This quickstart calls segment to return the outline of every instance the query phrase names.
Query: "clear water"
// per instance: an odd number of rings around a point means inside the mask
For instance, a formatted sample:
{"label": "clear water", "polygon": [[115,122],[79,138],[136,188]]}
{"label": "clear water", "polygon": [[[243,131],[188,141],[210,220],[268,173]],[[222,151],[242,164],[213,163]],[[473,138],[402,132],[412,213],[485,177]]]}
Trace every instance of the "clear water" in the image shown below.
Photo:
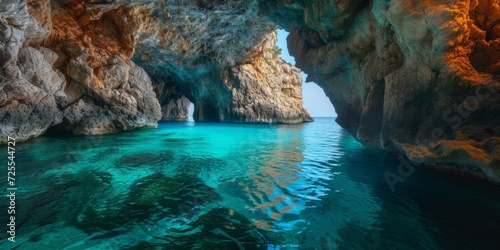
{"label": "clear water", "polygon": [[[316,122],[298,125],[260,125],[189,123],[161,123],[157,129],[145,129],[106,136],[88,137],[42,137],[16,147],[17,182],[16,217],[16,243],[7,242],[6,227],[2,230],[0,249],[486,249],[500,249],[500,187],[417,167],[404,182],[396,184],[392,193],[384,177],[386,170],[396,174],[399,161],[395,156],[361,145],[338,126],[332,118],[317,118]],[[6,224],[8,199],[3,194],[0,206],[2,225]]]}

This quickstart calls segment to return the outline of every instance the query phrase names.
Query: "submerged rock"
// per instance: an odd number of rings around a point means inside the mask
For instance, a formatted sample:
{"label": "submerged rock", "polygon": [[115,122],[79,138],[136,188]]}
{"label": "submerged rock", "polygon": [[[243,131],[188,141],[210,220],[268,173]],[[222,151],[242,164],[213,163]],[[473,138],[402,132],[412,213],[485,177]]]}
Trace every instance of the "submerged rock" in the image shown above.
{"label": "submerged rock", "polygon": [[[112,178],[109,173],[93,171],[82,171],[74,175],[59,176],[56,183],[48,183],[49,188],[45,192],[29,197],[21,211],[36,210],[36,217],[19,217],[21,223],[27,220],[31,221],[30,225],[37,226],[52,223],[54,217],[60,217],[68,224],[76,227],[86,232],[127,230],[124,226],[132,222],[141,223],[147,219],[184,216],[189,217],[195,215],[199,208],[221,199],[220,195],[212,188],[203,183],[199,178],[187,175],[177,175],[173,177],[167,177],[160,174],[156,174],[139,179],[132,184],[127,193],[119,196],[111,195],[112,191],[111,183]],[[56,200],[54,196],[64,196]],[[24,215],[30,215],[26,211]]]}
{"label": "submerged rock", "polygon": [[191,226],[202,229],[200,233],[191,237],[189,241],[192,245],[192,249],[264,249],[268,249],[268,243],[264,237],[247,218],[233,210],[225,208],[217,208],[211,210],[194,221]]}
{"label": "submerged rock", "polygon": [[268,243],[265,237],[261,234],[256,229],[247,218],[233,210],[226,208],[217,208],[208,211],[190,224],[189,229],[185,231],[183,236],[177,237],[170,235],[166,235],[163,237],[156,237],[153,242],[143,241],[129,249],[170,249],[174,250],[179,249],[221,250],[234,249],[268,249]]}
{"label": "submerged rock", "polygon": [[110,173],[90,170],[83,170],[75,174],[61,173],[42,180],[39,192],[29,195],[25,195],[19,196],[19,204],[23,204],[17,208],[16,223],[20,225],[18,233],[29,234],[44,226],[49,225],[57,221],[62,221],[71,226],[75,226],[86,230],[90,227],[104,226],[115,222],[102,220],[110,210],[101,210],[101,206],[105,206],[106,200],[101,199],[109,192],[109,185],[112,179]]}
{"label": "submerged rock", "polygon": [[201,171],[205,171],[209,173],[213,173],[214,168],[218,169],[222,169],[226,167],[227,163],[225,160],[207,155],[195,157],[186,156],[181,158],[180,162],[180,166],[178,166],[176,170],[179,174],[200,173]]}
{"label": "submerged rock", "polygon": [[164,240],[171,243],[154,243],[142,242],[133,248],[137,249],[143,249],[149,247],[157,247],[160,249],[191,249],[210,250],[243,249],[268,249],[268,242],[266,239],[246,217],[233,210],[226,208],[216,208],[210,210],[194,221],[190,223],[188,233],[181,237],[177,237],[165,236]]}
{"label": "submerged rock", "polygon": [[167,214],[172,215],[184,215],[192,213],[194,208],[205,205],[208,203],[216,201],[222,197],[212,188],[203,183],[203,181],[197,177],[190,175],[182,174],[172,177],[168,177],[161,174],[156,174],[137,180],[131,187],[126,201],[130,206],[129,208],[142,210],[168,208]]}
{"label": "submerged rock", "polygon": [[164,151],[158,154],[148,153],[142,153],[124,156],[119,159],[116,164],[118,168],[122,167],[139,168],[146,166],[156,166],[161,167],[167,165],[172,162],[174,158],[172,152]]}

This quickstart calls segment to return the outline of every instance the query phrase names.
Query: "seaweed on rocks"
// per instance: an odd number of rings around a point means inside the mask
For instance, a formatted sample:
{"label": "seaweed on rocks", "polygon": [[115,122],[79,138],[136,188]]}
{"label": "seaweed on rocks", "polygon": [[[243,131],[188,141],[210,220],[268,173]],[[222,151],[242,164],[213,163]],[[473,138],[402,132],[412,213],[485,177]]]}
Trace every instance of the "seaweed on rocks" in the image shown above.
{"label": "seaweed on rocks", "polygon": [[267,249],[268,242],[264,237],[250,221],[246,217],[235,211],[227,208],[215,208],[200,217],[190,225],[195,228],[200,228],[200,233],[190,236],[191,249],[209,249],[214,250],[221,249]]}
{"label": "seaweed on rocks", "polygon": [[168,214],[175,215],[180,215],[186,213],[190,213],[195,207],[204,205],[211,202],[221,199],[220,195],[212,188],[204,184],[202,180],[195,176],[184,174],[180,174],[173,177],[168,177],[161,174],[155,174],[138,180],[132,185],[127,202],[131,209],[135,209],[148,210],[156,208],[164,208],[168,209]]}
{"label": "seaweed on rocks", "polygon": [[118,159],[116,163],[117,167],[129,167],[133,168],[143,166],[145,165],[150,166],[163,166],[168,164],[172,162],[174,158],[172,152],[168,151],[163,151],[157,154],[151,153],[142,153],[130,155],[125,156]]}
{"label": "seaweed on rocks", "polygon": [[227,165],[227,163],[222,159],[213,157],[208,155],[207,155],[197,157],[187,156],[183,157],[181,161],[179,161],[183,164],[177,168],[177,171],[181,174],[197,173],[201,171],[199,170],[205,169],[209,171],[211,167],[219,167]]}
{"label": "seaweed on rocks", "polygon": [[[81,200],[79,203],[87,204],[84,206],[78,206],[81,212],[77,216],[73,213],[73,224],[84,231],[109,230],[114,230],[123,227],[130,223],[140,222],[155,217],[177,216],[181,215],[188,216],[193,214],[195,208],[221,199],[220,195],[212,188],[203,183],[204,182],[195,176],[183,175],[177,175],[173,177],[168,177],[161,174],[154,174],[135,181],[131,186],[125,198],[120,198],[106,199],[103,196],[99,202],[86,198],[83,194],[78,196]],[[90,202],[103,204],[101,207],[91,206]],[[87,195],[87,197],[92,197],[92,195]]]}
{"label": "seaweed on rocks", "polygon": [[[34,194],[29,196],[20,196],[19,199],[17,222],[19,226],[18,234],[29,234],[30,231],[51,224],[60,219],[68,225],[73,225],[80,228],[85,228],[95,224],[106,224],[95,217],[84,216],[88,213],[92,212],[108,190],[111,182],[111,175],[105,172],[90,170],[86,170],[73,174],[62,174],[56,177],[45,180],[43,184],[43,191]],[[81,221],[82,215],[91,220]]]}

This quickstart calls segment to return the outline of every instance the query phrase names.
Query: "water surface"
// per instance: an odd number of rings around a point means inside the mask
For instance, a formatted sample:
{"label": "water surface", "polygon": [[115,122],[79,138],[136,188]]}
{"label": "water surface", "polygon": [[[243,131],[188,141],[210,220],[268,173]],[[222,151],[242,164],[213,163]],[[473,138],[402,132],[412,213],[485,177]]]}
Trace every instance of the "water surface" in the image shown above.
{"label": "water surface", "polygon": [[[415,172],[391,191],[384,177],[387,170],[396,174],[399,161],[396,156],[363,146],[339,127],[332,118],[317,118],[316,122],[297,125],[280,125],[188,123],[160,123],[158,129],[144,129],[105,136],[85,137],[44,137],[16,146],[17,186],[16,243],[7,242],[4,227],[0,249],[485,249],[498,249],[500,230],[500,189],[496,186],[416,167]],[[1,201],[2,225],[6,224],[7,199],[4,195]]]}

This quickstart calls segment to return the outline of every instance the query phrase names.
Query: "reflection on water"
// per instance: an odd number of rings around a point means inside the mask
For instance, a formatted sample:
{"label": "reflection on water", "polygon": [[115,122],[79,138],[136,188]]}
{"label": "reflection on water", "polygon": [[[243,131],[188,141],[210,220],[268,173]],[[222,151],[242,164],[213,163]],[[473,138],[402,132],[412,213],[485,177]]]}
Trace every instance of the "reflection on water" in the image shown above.
{"label": "reflection on water", "polygon": [[[498,187],[444,175],[420,168],[392,193],[383,177],[385,170],[394,170],[399,163],[395,156],[362,146],[336,125],[332,119],[318,119],[313,123],[298,125],[265,125],[162,123],[158,129],[146,129],[106,136],[90,137],[44,137],[16,147],[17,184],[16,243],[1,241],[0,249],[296,249],[431,249],[492,248],[496,243],[496,232],[500,232],[500,191]],[[0,209],[7,212],[5,196]],[[1,224],[7,222],[3,215]],[[1,238],[6,239],[5,229]]]}

